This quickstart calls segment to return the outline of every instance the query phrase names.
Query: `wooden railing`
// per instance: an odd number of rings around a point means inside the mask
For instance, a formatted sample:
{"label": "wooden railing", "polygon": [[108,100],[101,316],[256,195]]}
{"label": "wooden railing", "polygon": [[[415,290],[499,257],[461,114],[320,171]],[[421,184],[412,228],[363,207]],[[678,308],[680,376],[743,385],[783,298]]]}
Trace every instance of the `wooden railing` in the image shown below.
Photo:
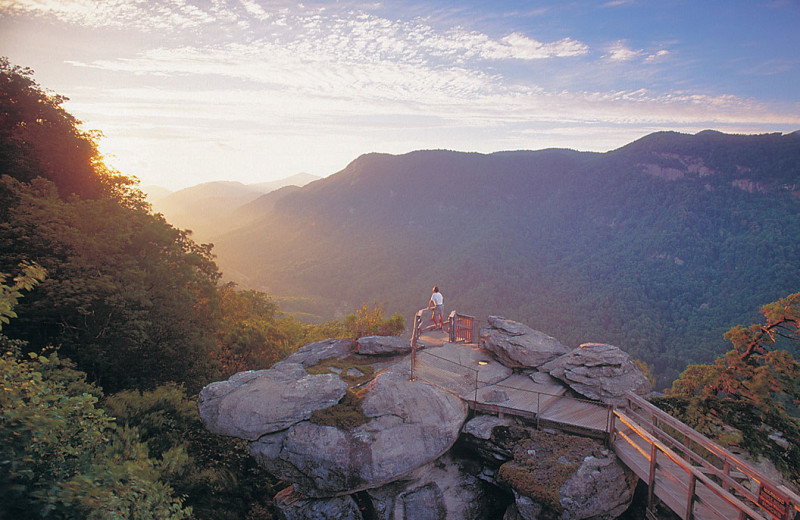
{"label": "wooden railing", "polygon": [[[657,495],[664,503],[684,520],[704,519],[735,520],[791,520],[800,518],[800,496],[763,475],[728,451],[634,393],[627,392],[627,408],[610,408],[605,433],[609,445],[613,446],[620,460],[648,484],[648,506]],[[543,416],[538,394],[535,410],[514,410],[494,404],[478,402],[479,379],[474,368],[466,367],[474,371],[471,406],[477,410],[518,415],[539,421]],[[457,314],[454,310],[448,319],[450,342],[464,341],[471,344],[475,342],[474,317]],[[422,309],[415,314],[411,343],[411,380],[416,378],[417,344],[422,331],[423,314],[431,309]]]}
{"label": "wooden railing", "polygon": [[476,334],[475,329],[476,325],[476,321],[474,317],[457,313],[456,311],[452,311],[449,316],[448,320],[449,340],[452,343],[464,342],[470,344],[475,342]]}
{"label": "wooden railing", "polygon": [[[618,409],[614,411],[614,422],[610,430],[611,442],[627,442],[649,460],[647,479],[650,503],[654,493],[658,494],[657,472],[667,480],[671,480],[673,487],[685,488],[685,504],[675,504],[675,497],[660,497],[674,502],[669,506],[685,520],[697,518],[695,505],[706,502],[702,509],[707,516],[714,515],[723,520],[754,518],[761,519],[791,520],[800,509],[800,496],[756,471],[750,466],[725,449],[637,395],[630,392],[626,396],[629,406],[624,412]],[[649,452],[631,438],[632,433],[642,439]],[[718,497],[723,506],[712,504],[709,497]],[[750,487],[758,487],[757,492],[742,483],[748,479]],[[683,437],[679,441],[674,436]]]}

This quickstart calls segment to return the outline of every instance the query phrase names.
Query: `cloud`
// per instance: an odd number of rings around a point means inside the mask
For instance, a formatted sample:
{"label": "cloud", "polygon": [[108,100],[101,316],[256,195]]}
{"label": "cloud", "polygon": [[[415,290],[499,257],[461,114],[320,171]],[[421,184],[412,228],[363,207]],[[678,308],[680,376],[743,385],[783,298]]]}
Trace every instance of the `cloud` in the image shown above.
{"label": "cloud", "polygon": [[647,56],[648,57],[644,60],[647,62],[654,62],[663,58],[670,54],[668,50],[662,49],[660,50]]}
{"label": "cloud", "polygon": [[93,28],[132,28],[149,31],[197,28],[220,20],[212,11],[206,11],[184,0],[174,0],[168,3],[152,2],[145,0],[7,0],[0,8],[0,12],[7,15],[25,15],[41,17],[51,17],[66,23]]}
{"label": "cloud", "polygon": [[616,62],[623,62],[630,61],[639,57],[643,54],[643,51],[630,49],[621,39],[608,48],[608,53],[604,57],[607,61]]}

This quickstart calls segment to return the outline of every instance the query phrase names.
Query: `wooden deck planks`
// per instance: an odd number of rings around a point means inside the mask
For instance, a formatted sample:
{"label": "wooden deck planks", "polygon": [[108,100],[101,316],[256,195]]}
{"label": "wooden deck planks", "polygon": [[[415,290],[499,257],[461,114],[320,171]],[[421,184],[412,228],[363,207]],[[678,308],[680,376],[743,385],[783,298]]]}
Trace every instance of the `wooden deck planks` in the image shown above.
{"label": "wooden deck planks", "polygon": [[[563,397],[566,389],[562,384],[541,378],[538,382],[528,375],[514,374],[498,381],[496,372],[488,378],[489,371],[479,366],[480,356],[489,356],[475,345],[454,345],[441,340],[439,331],[433,332],[427,340],[441,358],[437,360],[430,356],[418,365],[419,377],[431,383],[456,393],[466,400],[477,410],[493,413],[505,413],[548,423],[569,431],[574,430],[591,436],[604,435],[608,428],[609,410],[605,405]],[[686,520],[691,474],[662,452],[658,452],[653,487],[653,493],[680,517]],[[613,448],[620,460],[646,482],[649,478],[651,448],[649,442],[624,426],[617,435]],[[701,480],[697,479],[692,514],[694,520],[725,520],[738,518],[739,510],[714,492]],[[495,383],[482,381],[494,378]]]}
{"label": "wooden deck planks", "polygon": [[[656,459],[657,465],[654,492],[666,505],[682,518],[686,519],[686,509],[688,501],[689,474],[664,454],[659,452]],[[649,476],[650,454],[650,443],[629,429],[622,429],[613,445],[613,449],[620,459],[643,480],[647,483]],[[696,493],[698,497],[693,508],[693,518],[697,520],[725,520],[738,518],[738,510],[698,481],[696,485]]]}

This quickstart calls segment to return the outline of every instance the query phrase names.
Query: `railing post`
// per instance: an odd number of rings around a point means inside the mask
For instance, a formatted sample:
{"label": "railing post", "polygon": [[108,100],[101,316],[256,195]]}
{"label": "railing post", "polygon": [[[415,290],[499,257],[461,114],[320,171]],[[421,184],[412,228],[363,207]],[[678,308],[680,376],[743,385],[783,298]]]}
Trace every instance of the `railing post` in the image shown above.
{"label": "railing post", "polygon": [[416,381],[416,359],[417,341],[419,337],[422,318],[422,310],[419,310],[415,315],[411,343],[411,371],[410,381]]}
{"label": "railing post", "polygon": [[607,414],[608,412],[607,421],[607,440],[608,446],[610,449],[615,441],[615,418],[614,409],[613,405],[609,404],[607,408]]}
{"label": "railing post", "polygon": [[687,520],[693,520],[693,507],[696,488],[696,478],[694,474],[690,474],[690,478],[688,494],[687,506],[684,518]]}
{"label": "railing post", "polygon": [[652,443],[651,446],[650,463],[648,479],[648,492],[647,505],[648,509],[652,508],[654,504],[653,498],[654,496],[655,474],[656,468],[656,462],[657,448],[655,443]]}

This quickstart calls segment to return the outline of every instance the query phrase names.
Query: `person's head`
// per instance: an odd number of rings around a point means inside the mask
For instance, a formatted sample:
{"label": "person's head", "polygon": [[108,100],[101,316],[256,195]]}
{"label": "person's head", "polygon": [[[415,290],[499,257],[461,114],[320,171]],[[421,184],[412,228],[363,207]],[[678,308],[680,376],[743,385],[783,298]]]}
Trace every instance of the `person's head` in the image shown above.
{"label": "person's head", "polygon": [[433,292],[435,293],[439,292],[439,290],[438,286],[434,286],[433,288]]}

